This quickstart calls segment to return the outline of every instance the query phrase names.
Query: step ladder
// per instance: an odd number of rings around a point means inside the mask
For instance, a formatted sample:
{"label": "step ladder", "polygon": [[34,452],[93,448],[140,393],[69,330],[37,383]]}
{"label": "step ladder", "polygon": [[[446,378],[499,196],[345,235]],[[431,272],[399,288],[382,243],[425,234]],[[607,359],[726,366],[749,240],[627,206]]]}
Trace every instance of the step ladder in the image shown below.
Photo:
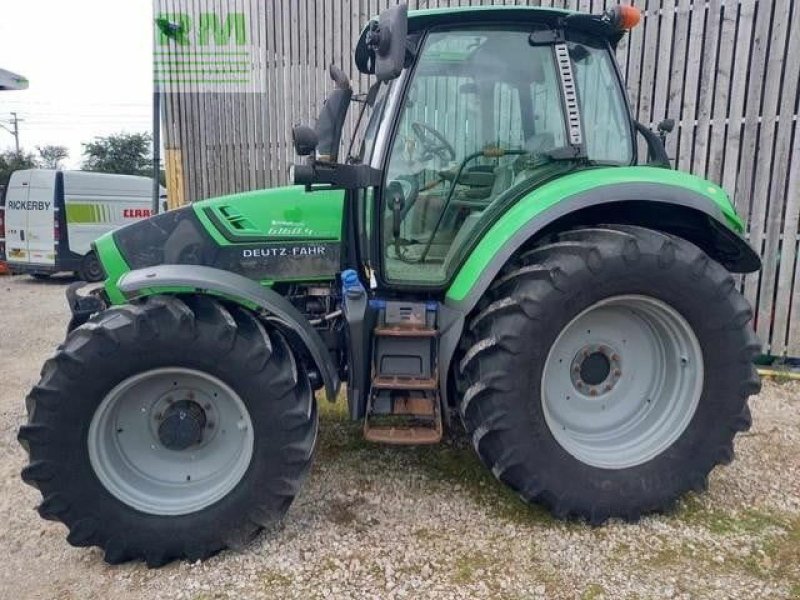
{"label": "step ladder", "polygon": [[371,384],[364,423],[364,437],[369,441],[386,444],[409,445],[438,443],[442,437],[443,428],[438,388],[437,355],[438,346],[437,303],[420,303],[387,301],[379,305],[373,341]]}

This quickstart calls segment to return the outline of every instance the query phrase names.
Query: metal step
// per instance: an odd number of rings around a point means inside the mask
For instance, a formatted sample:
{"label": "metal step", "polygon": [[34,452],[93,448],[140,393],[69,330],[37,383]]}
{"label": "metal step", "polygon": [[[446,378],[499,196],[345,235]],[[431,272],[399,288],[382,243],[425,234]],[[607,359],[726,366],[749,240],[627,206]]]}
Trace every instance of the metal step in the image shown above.
{"label": "metal step", "polygon": [[402,390],[436,390],[438,387],[438,380],[434,373],[434,377],[429,378],[399,375],[374,375],[372,383],[373,389]]}
{"label": "metal step", "polygon": [[376,336],[397,337],[435,337],[438,333],[435,328],[419,327],[397,326],[384,325],[376,327],[374,330]]}
{"label": "metal step", "polygon": [[443,428],[439,405],[438,394],[434,392],[412,392],[392,397],[392,413],[378,415],[372,411],[373,396],[370,400],[364,424],[364,437],[369,441],[379,443],[401,445],[434,444],[442,440]]}
{"label": "metal step", "polygon": [[426,303],[387,301],[380,310],[374,332],[371,388],[368,396],[364,424],[364,438],[372,442],[403,445],[434,444],[441,440],[443,431],[438,392],[439,383],[436,368],[437,339],[436,312],[431,310]]}
{"label": "metal step", "polygon": [[438,429],[426,427],[412,427],[370,428],[365,421],[364,435],[365,439],[372,442],[394,445],[414,445],[435,444],[440,442],[442,438],[441,424]]}

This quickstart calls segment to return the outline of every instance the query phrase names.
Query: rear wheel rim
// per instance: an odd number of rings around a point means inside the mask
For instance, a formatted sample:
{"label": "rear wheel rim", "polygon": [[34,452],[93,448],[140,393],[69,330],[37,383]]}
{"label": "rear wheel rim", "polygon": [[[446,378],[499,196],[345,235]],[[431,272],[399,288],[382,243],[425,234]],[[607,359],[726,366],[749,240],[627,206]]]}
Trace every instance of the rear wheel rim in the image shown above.
{"label": "rear wheel rim", "polygon": [[595,304],[580,313],[559,333],[548,354],[541,381],[541,401],[546,422],[553,436],[563,449],[585,464],[605,469],[623,469],[645,463],[661,454],[683,434],[694,416],[702,392],[704,369],[701,347],[691,326],[676,310],[664,302],[648,296],[628,295],[609,298]]}
{"label": "rear wheel rim", "polygon": [[[88,448],[91,465],[99,480],[110,493],[128,506],[145,513],[161,515],[179,515],[198,511],[222,499],[234,489],[246,473],[253,455],[254,437],[252,421],[244,402],[227,384],[207,373],[191,369],[173,367],[150,370],[127,378],[108,393],[95,412],[88,431]],[[185,435],[176,441],[175,432]]]}

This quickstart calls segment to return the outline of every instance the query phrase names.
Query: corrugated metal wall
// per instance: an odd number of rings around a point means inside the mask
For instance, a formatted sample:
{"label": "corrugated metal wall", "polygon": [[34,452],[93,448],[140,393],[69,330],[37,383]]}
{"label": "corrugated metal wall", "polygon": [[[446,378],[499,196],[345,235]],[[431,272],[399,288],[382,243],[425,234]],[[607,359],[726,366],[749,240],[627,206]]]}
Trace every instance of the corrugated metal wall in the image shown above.
{"label": "corrugated metal wall", "polygon": [[[656,123],[668,115],[679,123],[667,146],[678,167],[720,183],[734,198],[738,211],[748,219],[748,237],[764,258],[764,270],[743,280],[744,293],[757,309],[757,331],[771,353],[800,356],[800,264],[797,259],[800,215],[800,135],[796,135],[800,70],[800,4],[791,0],[644,0],[635,2],[645,15],[642,24],[620,45],[618,57],[625,74],[633,106],[640,122]],[[203,28],[201,13],[218,15],[205,21],[205,39],[191,38],[195,69],[185,67],[190,59],[170,53],[169,40],[157,40],[157,75],[165,90],[165,134],[169,160],[181,166],[184,199],[191,201],[225,193],[284,184],[293,153],[288,132],[295,122],[312,123],[330,84],[325,68],[333,61],[350,73],[356,91],[366,91],[366,80],[356,72],[351,52],[365,22],[392,2],[386,0],[155,0],[155,13],[192,14],[194,31]],[[617,2],[607,0],[498,1],[493,4],[529,4],[598,12]],[[214,58],[229,65],[231,56],[219,56],[223,46],[213,46],[214,34],[222,32],[220,40],[243,68],[233,73],[229,66],[213,74]],[[410,8],[492,4],[488,1],[411,0]],[[232,12],[245,13],[246,45],[236,46],[237,22],[227,23],[224,16]]]}

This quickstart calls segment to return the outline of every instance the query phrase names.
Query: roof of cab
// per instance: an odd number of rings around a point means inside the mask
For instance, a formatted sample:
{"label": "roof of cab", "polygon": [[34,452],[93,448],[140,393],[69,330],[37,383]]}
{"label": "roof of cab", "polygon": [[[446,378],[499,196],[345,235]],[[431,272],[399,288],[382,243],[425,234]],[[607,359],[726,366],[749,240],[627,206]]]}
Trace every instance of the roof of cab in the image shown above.
{"label": "roof of cab", "polygon": [[[408,14],[408,32],[413,33],[441,25],[457,24],[474,25],[512,23],[540,23],[552,26],[560,22],[585,30],[590,28],[610,41],[613,47],[623,35],[620,31],[613,30],[601,21],[601,15],[572,11],[558,8],[531,6],[483,5],[485,6],[466,6],[410,10]],[[368,21],[361,33],[355,51],[355,62],[361,72],[368,73],[367,66],[366,34],[369,28]],[[369,21],[377,20],[379,16],[374,16]]]}
{"label": "roof of cab", "polygon": [[549,7],[529,6],[485,5],[481,6],[472,6],[446,7],[412,10],[408,11],[409,25],[410,30],[413,22],[417,25],[425,21],[448,20],[451,16],[461,20],[473,12],[481,16],[486,16],[486,13],[496,13],[508,16],[508,12],[520,12],[532,16],[540,16],[545,13],[553,14],[561,16],[572,14],[576,11]]}

